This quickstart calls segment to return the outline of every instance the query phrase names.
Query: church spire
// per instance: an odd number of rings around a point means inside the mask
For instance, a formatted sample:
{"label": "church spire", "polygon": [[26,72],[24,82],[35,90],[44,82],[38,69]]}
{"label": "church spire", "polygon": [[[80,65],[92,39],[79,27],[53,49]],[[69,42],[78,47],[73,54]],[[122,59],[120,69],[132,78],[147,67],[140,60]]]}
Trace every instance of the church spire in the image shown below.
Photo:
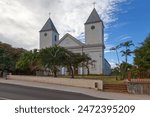
{"label": "church spire", "polygon": [[50,17],[49,18],[43,27],[40,31],[40,32],[49,31],[51,30],[57,33],[58,33],[58,32],[53,23]]}
{"label": "church spire", "polygon": [[102,22],[102,21],[99,16],[95,8],[94,8],[89,17],[85,24],[89,24],[93,23]]}

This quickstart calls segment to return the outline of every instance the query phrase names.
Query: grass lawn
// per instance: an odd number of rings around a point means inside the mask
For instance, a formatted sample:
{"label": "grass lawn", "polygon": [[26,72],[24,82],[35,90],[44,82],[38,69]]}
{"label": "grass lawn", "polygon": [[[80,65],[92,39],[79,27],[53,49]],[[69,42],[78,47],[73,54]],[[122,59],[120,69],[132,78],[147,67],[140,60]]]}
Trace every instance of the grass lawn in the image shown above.
{"label": "grass lawn", "polygon": [[[118,80],[117,81],[116,76],[102,76],[98,75],[100,76],[96,75],[97,76],[93,75],[94,76],[90,75],[88,76],[75,76],[75,79],[88,79],[99,80],[103,80],[104,84],[123,84],[124,82],[124,80]],[[69,78],[71,77],[69,76],[62,76],[66,78],[66,77]]]}

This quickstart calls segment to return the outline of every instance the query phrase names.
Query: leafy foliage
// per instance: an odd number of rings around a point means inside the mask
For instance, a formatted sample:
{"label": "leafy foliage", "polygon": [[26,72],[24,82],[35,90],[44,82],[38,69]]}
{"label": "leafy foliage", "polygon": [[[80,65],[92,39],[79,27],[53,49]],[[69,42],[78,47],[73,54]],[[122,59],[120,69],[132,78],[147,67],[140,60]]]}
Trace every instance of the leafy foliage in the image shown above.
{"label": "leafy foliage", "polygon": [[22,53],[26,51],[27,50],[25,50],[21,48],[13,48],[11,45],[0,42],[0,70],[4,71],[5,70],[11,71],[15,71],[15,67],[16,63],[20,57]]}
{"label": "leafy foliage", "polygon": [[83,67],[86,67],[87,71],[87,75],[91,74],[90,73],[89,66],[90,64],[91,66],[95,64],[94,63],[97,61],[91,59],[87,54],[83,53],[82,56],[82,63]]}
{"label": "leafy foliage", "polygon": [[59,71],[59,67],[62,66],[66,58],[65,54],[67,50],[65,48],[54,45],[56,46],[44,49],[41,50],[40,53],[41,62],[43,66],[49,68],[52,72],[54,75],[54,77],[57,77],[57,72]]}
{"label": "leafy foliage", "polygon": [[121,51],[123,57],[124,55],[125,57],[125,62],[128,63],[128,56],[132,56],[130,55],[134,52],[130,50],[130,46],[134,46],[133,42],[130,40],[131,41],[127,41],[125,42],[120,44],[120,47],[126,47],[124,48],[126,49]]}
{"label": "leafy foliage", "polygon": [[[135,52],[131,51],[130,46],[134,46],[133,42],[131,40],[129,41],[128,41],[121,43],[120,44],[116,46],[111,48],[110,50],[112,50],[116,51],[116,53],[118,61],[117,67],[114,69],[113,68],[113,73],[118,74],[120,75],[121,79],[123,79],[127,78],[127,72],[128,68],[132,65],[128,64],[128,56],[132,56],[130,55],[134,53]],[[122,56],[125,56],[125,62],[120,63],[119,57],[118,54],[118,49],[122,49],[122,48],[124,49],[119,52],[122,53]]]}
{"label": "leafy foliage", "polygon": [[142,44],[141,47],[137,48],[135,51],[135,56],[134,61],[135,65],[137,65],[140,71],[146,71],[150,70],[150,35],[149,35]]}
{"label": "leafy foliage", "polygon": [[34,74],[35,74],[36,70],[40,69],[41,66],[39,58],[39,52],[36,51],[38,50],[34,50],[32,51],[28,51],[22,54],[22,55],[16,64],[16,68],[21,70],[25,71],[29,70],[30,71]]}

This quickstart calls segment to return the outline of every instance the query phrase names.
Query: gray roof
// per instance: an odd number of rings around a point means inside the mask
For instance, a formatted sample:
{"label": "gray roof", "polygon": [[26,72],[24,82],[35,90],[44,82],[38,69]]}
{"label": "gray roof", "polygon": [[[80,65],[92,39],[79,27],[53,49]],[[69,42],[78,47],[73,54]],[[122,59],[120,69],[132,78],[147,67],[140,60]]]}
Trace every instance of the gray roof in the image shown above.
{"label": "gray roof", "polygon": [[50,31],[51,30],[56,32],[57,34],[58,32],[55,27],[51,19],[52,18],[49,18],[43,27],[40,31],[41,32],[46,31]]}
{"label": "gray roof", "polygon": [[102,22],[102,21],[99,16],[95,8],[94,8],[88,19],[85,24],[89,24],[93,23]]}

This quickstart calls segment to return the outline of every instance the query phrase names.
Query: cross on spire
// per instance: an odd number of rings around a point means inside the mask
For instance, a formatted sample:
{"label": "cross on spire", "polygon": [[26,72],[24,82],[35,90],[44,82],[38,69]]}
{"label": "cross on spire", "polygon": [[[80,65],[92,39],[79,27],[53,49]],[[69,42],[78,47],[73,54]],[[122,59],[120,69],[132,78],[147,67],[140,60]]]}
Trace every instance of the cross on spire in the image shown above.
{"label": "cross on spire", "polygon": [[96,2],[94,2],[92,3],[94,8],[95,8],[96,4]]}
{"label": "cross on spire", "polygon": [[49,12],[49,18],[51,16],[51,12]]}

